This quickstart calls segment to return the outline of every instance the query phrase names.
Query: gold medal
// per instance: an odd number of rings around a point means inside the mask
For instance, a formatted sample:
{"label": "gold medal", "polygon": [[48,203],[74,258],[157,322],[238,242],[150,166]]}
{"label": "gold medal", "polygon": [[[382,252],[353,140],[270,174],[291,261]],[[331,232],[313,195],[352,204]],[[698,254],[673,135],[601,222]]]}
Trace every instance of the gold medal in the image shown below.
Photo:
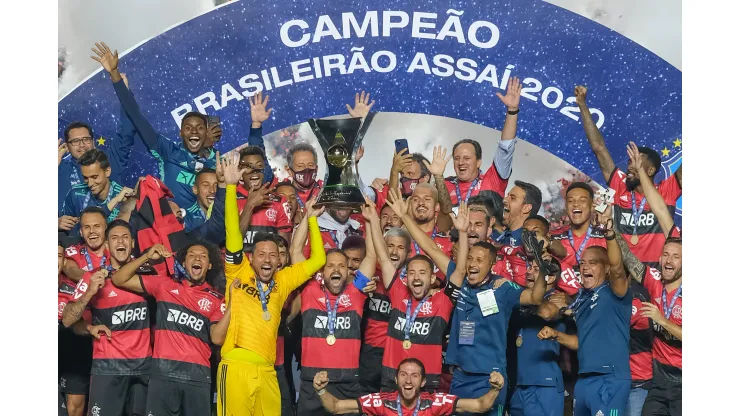
{"label": "gold medal", "polygon": [[517,347],[521,347],[523,343],[523,339],[522,336],[518,336],[516,340],[516,345]]}
{"label": "gold medal", "polygon": [[327,336],[326,339],[327,344],[330,345],[330,346],[335,344],[336,340],[335,336],[330,334],[330,335]]}
{"label": "gold medal", "polygon": [[631,239],[631,243],[634,245],[637,245],[639,241],[639,239],[637,235],[632,235]]}
{"label": "gold medal", "polygon": [[404,340],[402,345],[405,350],[409,350],[411,348],[412,344],[410,340]]}
{"label": "gold medal", "polygon": [[270,315],[269,311],[264,311],[262,315],[263,320],[268,321],[271,319],[271,315]]}

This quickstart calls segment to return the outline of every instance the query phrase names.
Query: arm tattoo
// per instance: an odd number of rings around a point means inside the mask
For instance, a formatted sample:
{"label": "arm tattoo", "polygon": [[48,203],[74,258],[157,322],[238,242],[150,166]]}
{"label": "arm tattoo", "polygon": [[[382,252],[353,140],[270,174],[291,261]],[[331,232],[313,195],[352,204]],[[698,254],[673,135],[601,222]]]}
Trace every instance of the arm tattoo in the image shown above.
{"label": "arm tattoo", "polygon": [[79,321],[89,301],[82,298],[78,301],[67,304],[63,312],[63,321],[74,322],[72,323]]}
{"label": "arm tattoo", "polygon": [[440,206],[440,212],[444,214],[448,214],[452,212],[452,205],[450,197],[446,186],[444,176],[435,177],[435,184],[438,194],[438,198]]}
{"label": "arm tattoo", "polygon": [[616,233],[616,240],[621,250],[623,263],[627,268],[632,277],[639,282],[641,282],[645,272],[645,265],[632,253],[623,237],[620,233]]}

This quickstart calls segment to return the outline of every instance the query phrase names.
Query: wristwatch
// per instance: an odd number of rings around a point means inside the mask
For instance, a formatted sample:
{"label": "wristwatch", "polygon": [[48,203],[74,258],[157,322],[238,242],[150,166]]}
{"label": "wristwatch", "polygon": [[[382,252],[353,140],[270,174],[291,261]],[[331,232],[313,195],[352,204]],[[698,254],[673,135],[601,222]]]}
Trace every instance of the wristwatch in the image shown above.
{"label": "wristwatch", "polygon": [[321,389],[317,391],[316,390],[317,395],[319,395],[320,396],[325,394],[326,392],[326,388],[322,388],[324,389]]}

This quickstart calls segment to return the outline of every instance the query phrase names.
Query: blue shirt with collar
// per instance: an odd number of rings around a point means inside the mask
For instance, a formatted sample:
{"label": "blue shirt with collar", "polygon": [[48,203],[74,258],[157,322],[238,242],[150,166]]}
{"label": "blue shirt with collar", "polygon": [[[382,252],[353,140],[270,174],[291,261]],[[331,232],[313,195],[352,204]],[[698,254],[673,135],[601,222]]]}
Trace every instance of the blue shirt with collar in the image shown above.
{"label": "blue shirt with collar", "polygon": [[188,232],[200,226],[206,221],[206,217],[207,213],[205,214],[197,201],[193,205],[186,209],[186,214],[184,218],[184,228],[186,232]]}
{"label": "blue shirt with collar", "polygon": [[[108,139],[109,147],[106,149],[102,149],[108,158],[110,164],[111,170],[110,180],[118,183],[122,183],[123,175],[131,157],[131,152],[134,145],[134,138],[136,131],[133,125],[122,108],[121,115],[121,123],[119,129],[113,139]],[[78,185],[85,185],[83,179],[79,163],[68,153],[58,167],[58,216],[62,216],[62,208],[66,197],[72,187]],[[93,136],[93,141],[95,144],[96,140]]]}
{"label": "blue shirt with collar", "polygon": [[[517,348],[517,386],[542,386],[557,387],[559,392],[564,390],[562,372],[558,364],[560,356],[560,344],[553,340],[540,340],[537,335],[544,326],[548,326],[558,331],[565,332],[565,323],[561,320],[547,321],[537,315],[538,306],[527,306],[522,308],[516,313],[513,324],[517,329],[518,336],[517,345],[521,338],[521,344]],[[546,298],[555,291],[551,290],[545,296]]]}
{"label": "blue shirt with collar", "polygon": [[[495,369],[500,371],[506,368],[506,336],[510,318],[515,308],[519,307],[521,294],[524,289],[513,282],[507,282],[493,292],[499,311],[500,312],[484,317],[478,302],[477,294],[493,288],[493,282],[501,276],[489,276],[487,282],[477,287],[470,286],[466,279],[459,292],[459,296],[453,314],[449,342],[446,353],[446,364],[459,366],[464,372],[486,375]],[[461,321],[470,321],[475,323],[475,327],[473,345],[460,345],[459,340]],[[456,266],[451,260],[447,275],[448,281]]]}
{"label": "blue shirt with collar", "polygon": [[[112,210],[108,210],[108,203],[122,191],[123,187],[117,183],[111,180],[108,194],[105,200],[98,200],[92,193],[86,184],[75,185],[69,191],[64,200],[61,215],[66,215],[79,218],[83,210],[88,207],[93,206],[101,208],[105,213],[107,222],[113,221],[119,215],[119,207],[117,206]],[[80,225],[78,222],[73,229],[69,231],[68,235],[78,235]]]}
{"label": "blue shirt with collar", "polygon": [[618,297],[610,287],[609,281],[591,290],[581,289],[572,308],[577,328],[578,344],[579,374],[595,373],[602,374],[608,374],[612,373],[619,378],[631,379],[629,360],[630,320],[631,316],[633,293],[629,288],[623,297]]}

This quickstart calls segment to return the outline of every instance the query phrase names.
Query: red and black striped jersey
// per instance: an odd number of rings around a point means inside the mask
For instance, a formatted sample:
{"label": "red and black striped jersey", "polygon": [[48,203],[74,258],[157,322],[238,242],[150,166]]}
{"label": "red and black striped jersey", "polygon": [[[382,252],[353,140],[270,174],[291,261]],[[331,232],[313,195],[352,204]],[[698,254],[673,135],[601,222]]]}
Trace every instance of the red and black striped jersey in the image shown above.
{"label": "red and black striped jersey", "polygon": [[[293,228],[290,204],[286,198],[277,194],[271,194],[267,203],[254,211],[251,218],[250,225],[244,237],[244,251],[251,251],[254,237],[259,232],[274,233],[283,232],[288,233],[292,232]],[[240,215],[246,205],[248,196],[248,191],[241,184],[237,188],[237,203]]]}
{"label": "red and black striped jersey", "polygon": [[[431,237],[437,246],[448,258],[452,259],[452,250],[453,244],[448,234],[439,231],[435,229],[431,232],[426,234]],[[409,250],[408,258],[411,258],[416,255],[427,255],[416,242],[413,242]],[[442,285],[446,280],[445,271],[441,270],[435,265],[433,270],[437,278]]]}
{"label": "red and black striped jersey", "polygon": [[[680,381],[682,372],[682,341],[671,334],[661,326],[653,322],[654,338],[652,351],[653,359],[657,362],[654,377],[658,376],[673,381]],[[660,271],[650,267],[646,267],[642,283],[649,293],[651,302],[657,306],[661,313],[665,314],[665,310],[669,307],[674,297],[678,296],[668,318],[670,322],[682,327],[682,293],[677,293],[678,289],[666,293],[667,306],[663,301],[663,295],[664,285]]]}
{"label": "red and black striped jersey", "polygon": [[[77,245],[70,246],[65,249],[65,258],[71,260],[80,267],[83,271],[94,271],[102,266],[101,261],[105,256],[106,264],[109,264],[110,254],[106,249],[101,257],[97,255],[84,244],[79,244]],[[88,264],[86,253],[89,255],[92,264]]]}
{"label": "red and black striped jersey", "polygon": [[210,340],[210,327],[222,318],[226,308],[223,295],[214,290],[207,282],[193,287],[185,282],[178,282],[166,276],[156,275],[141,275],[141,282],[143,289],[157,300],[155,340],[153,355],[154,364],[151,374],[184,381],[199,383],[211,383],[210,359],[211,355]]}
{"label": "red and black striped jersey", "polygon": [[[458,397],[451,394],[420,392],[419,409],[418,415],[414,413],[415,407],[410,408],[402,407],[401,412],[402,416],[446,416],[454,414],[458,399]],[[393,392],[368,394],[357,399],[361,414],[372,416],[398,416],[398,391]]]}
{"label": "red and black striped jersey", "polygon": [[[135,375],[150,374],[150,358],[152,354],[151,341],[150,318],[146,300],[140,295],[114,286],[109,277],[103,285],[90,300],[88,304],[92,312],[92,325],[106,325],[111,331],[111,340],[104,336],[93,340],[93,361],[91,374],[98,375]],[[93,272],[86,272],[78,283],[74,293],[74,300],[80,299],[87,292]]]}
{"label": "red and black striped jersey", "polygon": [[420,302],[412,298],[407,287],[397,275],[387,291],[391,302],[391,308],[388,332],[382,363],[382,378],[388,382],[394,383],[397,367],[403,359],[411,357],[421,360],[425,365],[427,382],[425,389],[436,389],[442,370],[442,353],[445,340],[445,335],[453,308],[453,304],[443,290],[439,291],[432,296],[423,304],[413,325],[410,329],[411,348],[407,350],[403,348],[404,332],[407,321],[407,303],[411,302],[412,313]]}
{"label": "red and black striped jersey", "polygon": [[[642,212],[639,211],[645,196],[628,191],[626,184],[626,174],[616,167],[609,180],[609,186],[615,191],[613,208],[614,212],[614,224],[618,232],[622,234],[630,249],[640,261],[656,268],[660,258],[665,237],[655,216],[646,200]],[[658,193],[662,196],[672,215],[675,211],[677,200],[682,196],[682,190],[675,175],[671,175],[657,186]],[[638,244],[632,244],[632,236],[635,231],[638,238]],[[638,212],[633,211],[633,203],[635,208]]]}
{"label": "red and black striped jersey", "polygon": [[[388,330],[388,323],[390,316],[391,304],[387,291],[383,286],[381,278],[372,297],[367,297],[365,308],[365,314],[364,343],[377,348],[385,348]],[[382,274],[380,270],[376,269],[375,276],[380,278]]]}
{"label": "red and black striped jersey", "polygon": [[[59,281],[58,290],[58,321],[61,321],[64,309],[67,304],[73,297],[75,289],[76,284],[71,280],[67,278],[63,273],[58,276]],[[91,319],[85,319],[89,322]]]}
{"label": "red and black striped jersey", "polygon": [[[362,333],[361,324],[366,295],[355,287],[351,282],[347,284],[342,292],[338,296],[323,290],[318,281],[311,279],[301,293],[302,331],[301,376],[302,380],[312,380],[316,373],[320,371],[327,371],[331,381],[358,381],[359,357]],[[332,308],[337,304],[336,318],[334,325],[335,344],[330,345],[326,342],[329,335],[329,326],[326,299],[327,294]]]}

